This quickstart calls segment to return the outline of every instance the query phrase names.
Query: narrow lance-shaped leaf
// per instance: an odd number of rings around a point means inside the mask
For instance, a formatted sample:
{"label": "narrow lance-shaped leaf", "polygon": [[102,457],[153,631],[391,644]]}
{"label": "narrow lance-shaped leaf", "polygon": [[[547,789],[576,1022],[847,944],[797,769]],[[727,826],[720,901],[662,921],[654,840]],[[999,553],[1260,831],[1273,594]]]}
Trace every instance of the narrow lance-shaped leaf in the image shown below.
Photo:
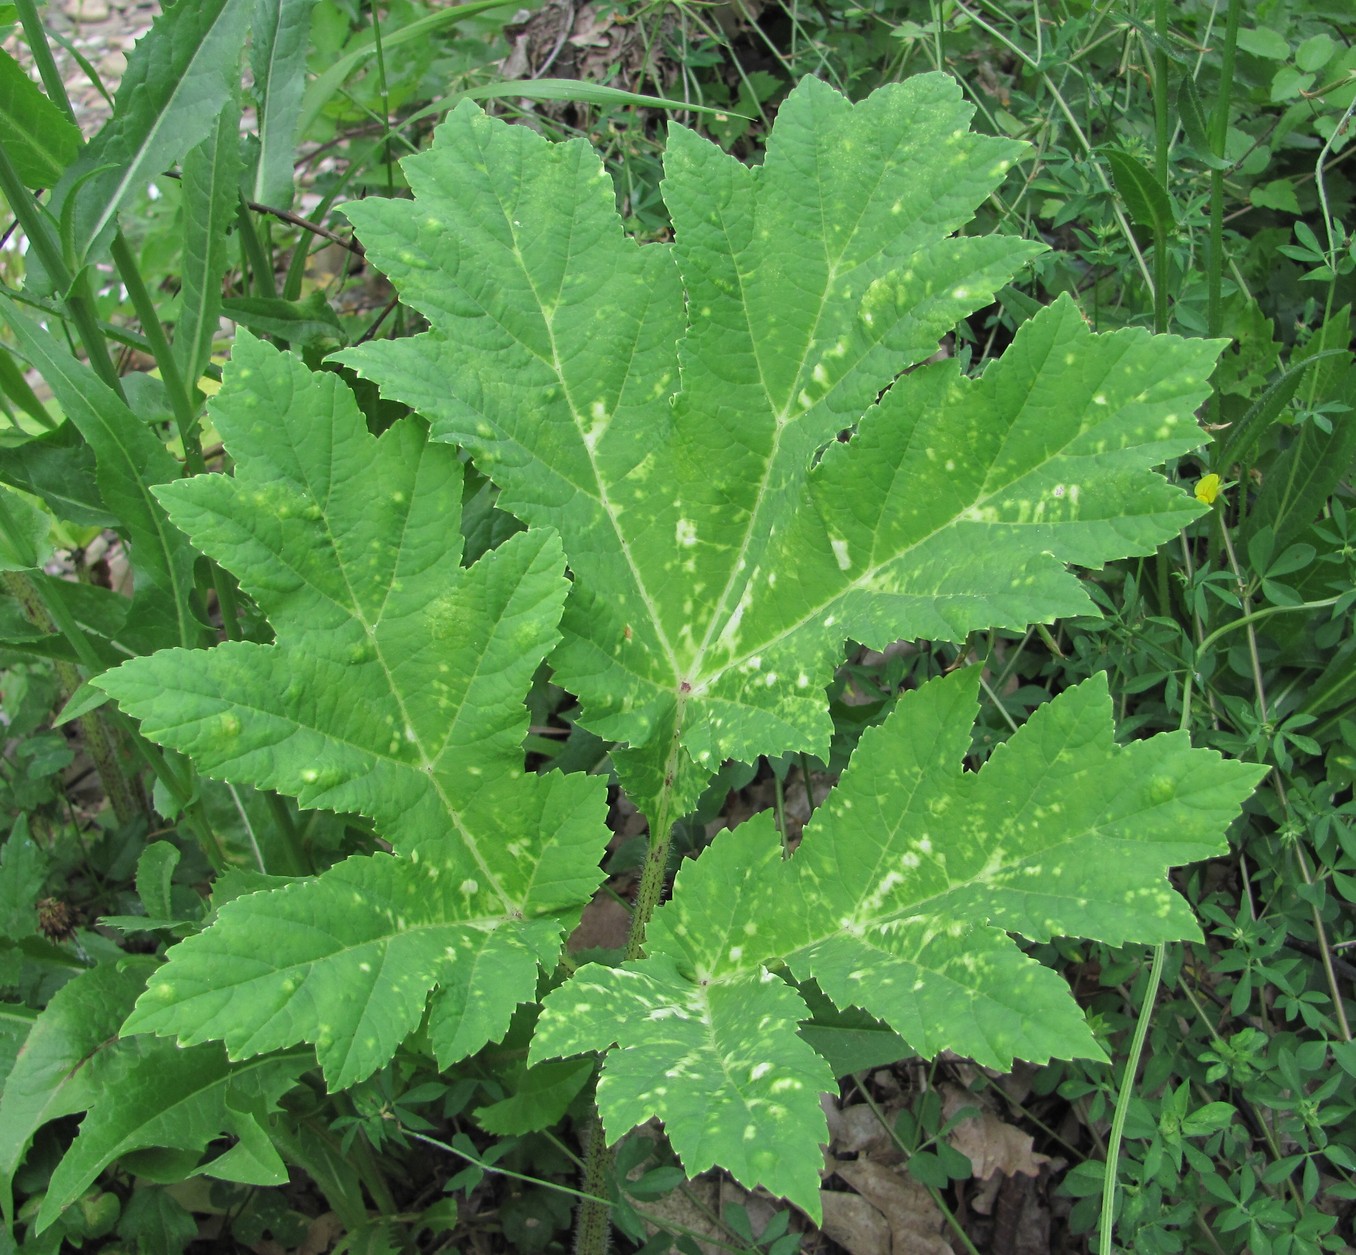
{"label": "narrow lance-shaped leaf", "polygon": [[809,1009],[771,970],[814,981],[840,1008],[859,1006],[888,1024],[925,1057],[947,1048],[1004,1071],[1017,1059],[1103,1055],[1063,980],[1014,945],[1009,932],[1039,942],[1066,933],[1110,942],[1157,942],[1199,934],[1189,907],[1166,882],[1166,867],[1223,853],[1221,834],[1265,769],[1190,748],[1184,732],[1117,746],[1105,678],[1097,676],[1042,707],[976,774],[960,770],[969,745],[979,672],[971,668],[905,695],[884,725],[866,732],[841,783],[812,819],[793,858],[783,862],[777,836],[763,816],[724,836],[677,878],[672,900],[656,913],[646,940],[651,956],[615,969],[586,966],[547,998],[530,1054],[534,1059],[620,1045],[607,1055],[597,1097],[609,1140],[658,1115],[690,1174],[717,1162],[746,1184],[763,1183],[817,1216],[820,1124],[805,1114],[831,1079],[795,1031]]}
{"label": "narrow lance-shaped leaf", "polygon": [[[342,359],[427,415],[437,437],[463,444],[501,488],[500,504],[529,522],[560,528],[575,578],[554,663],[561,682],[581,697],[586,726],[627,746],[614,755],[624,784],[650,816],[680,813],[721,760],[797,749],[825,754],[831,729],[823,691],[847,637],[882,644],[912,633],[949,636],[1088,608],[1064,564],[1152,551],[1198,509],[1182,492],[1150,484],[1146,468],[1200,442],[1192,417],[1219,345],[1126,334],[1094,339],[1067,303],[1026,334],[1011,366],[976,385],[950,364],[920,366],[958,319],[984,304],[1040,247],[1000,236],[955,237],[1021,148],[970,134],[958,86],[945,76],[921,76],[852,105],[822,82],[804,81],[781,107],[763,165],[750,170],[681,127],[672,130],[663,191],[674,221],[675,243],[640,246],[623,235],[609,180],[583,143],[555,145],[461,105],[437,133],[433,150],[405,162],[415,200],[348,207],[369,254],[433,325],[422,337],[347,350]],[[945,406],[945,424],[919,407]],[[834,438],[861,422],[847,447]]]}
{"label": "narrow lance-shaped leaf", "polygon": [[172,526],[151,488],[178,479],[181,468],[158,438],[88,366],[77,360],[51,333],[35,323],[13,302],[0,295],[0,314],[10,327],[20,350],[49,386],[65,412],[94,453],[102,505],[115,513],[130,538],[134,583],[133,615],[140,641],[151,647],[172,643],[192,644],[200,641],[206,629],[195,616],[194,555],[181,533]]}
{"label": "narrow lance-shaped leaf", "polygon": [[82,140],[79,131],[52,101],[48,99],[8,52],[0,51],[0,143],[23,183],[29,188],[52,188],[79,151]]}
{"label": "narrow lance-shaped leaf", "polygon": [[192,383],[199,379],[210,358],[222,311],[222,280],[230,261],[226,236],[239,204],[240,141],[238,108],[233,100],[223,108],[214,131],[184,158],[182,174],[184,240],[180,305],[174,332],[173,351],[184,378]]}
{"label": "narrow lance-shaped leaf", "polygon": [[250,60],[257,106],[258,154],[250,199],[273,207],[290,208],[294,183],[293,162],[305,86],[307,46],[315,0],[254,0]]}
{"label": "narrow lance-shaped leaf", "polygon": [[189,754],[209,776],[295,795],[302,805],[368,814],[396,854],[351,858],[317,877],[230,901],[210,928],[176,946],[124,1029],[175,1035],[185,1044],[221,1037],[234,1058],[312,1041],[332,1087],[349,1085],[381,1066],[422,1018],[431,987],[430,1034],[439,1060],[449,1064],[504,1032],[515,1005],[534,996],[538,964],[555,964],[564,925],[587,901],[601,876],[605,781],[523,774],[524,692],[554,641],[566,587],[558,537],[544,529],[517,535],[468,569],[460,568],[461,468],[455,449],[428,442],[424,424],[410,418],[375,439],[337,376],[315,373],[242,332],[211,414],[236,464],[236,476],[205,475],[162,491],[172,517],[258,601],[278,634],[274,646],[232,642],[208,652],[169,651],[129,662],[100,681],[153,739]]}
{"label": "narrow lance-shaped leaf", "polygon": [[101,248],[121,209],[151,181],[209,135],[223,106],[238,92],[238,66],[250,14],[250,0],[196,0],[167,7],[133,49],[116,96],[113,117],[85,147],[53,192],[52,214],[69,222],[71,242],[81,263]]}
{"label": "narrow lance-shaped leaf", "polygon": [[83,971],[60,988],[41,1012],[0,1092],[0,1207],[7,1222],[13,1221],[12,1180],[36,1132],[47,1122],[86,1110],[116,1077],[120,1047],[112,1044],[117,1031],[156,964],[153,959],[141,955]]}
{"label": "narrow lance-shaped leaf", "polygon": [[[154,1039],[128,1045],[116,1083],[105,1089],[82,1123],[79,1135],[54,1172],[37,1218],[37,1232],[47,1227],[91,1185],[103,1169],[119,1157],[140,1149],[163,1147],[199,1152],[224,1134],[239,1140],[205,1169],[205,1174],[252,1184],[280,1185],[287,1181],[286,1169],[259,1123],[312,1063],[306,1050],[231,1067],[219,1046],[203,1045],[187,1051]],[[253,1150],[254,1171],[239,1171]]]}

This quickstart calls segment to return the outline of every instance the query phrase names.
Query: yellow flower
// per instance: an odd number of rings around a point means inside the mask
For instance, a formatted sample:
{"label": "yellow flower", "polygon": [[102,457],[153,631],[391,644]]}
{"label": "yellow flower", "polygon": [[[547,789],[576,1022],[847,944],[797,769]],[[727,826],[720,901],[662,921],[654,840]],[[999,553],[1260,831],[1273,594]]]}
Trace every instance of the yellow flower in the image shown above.
{"label": "yellow flower", "polygon": [[1221,477],[1213,472],[1200,477],[1195,486],[1194,495],[1198,500],[1208,505],[1213,504],[1219,495],[1222,484]]}

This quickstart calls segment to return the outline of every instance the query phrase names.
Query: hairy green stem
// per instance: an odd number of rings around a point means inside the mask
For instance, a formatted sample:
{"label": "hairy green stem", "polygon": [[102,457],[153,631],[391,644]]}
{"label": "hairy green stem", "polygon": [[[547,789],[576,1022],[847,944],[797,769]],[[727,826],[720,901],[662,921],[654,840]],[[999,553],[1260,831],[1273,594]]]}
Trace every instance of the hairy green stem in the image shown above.
{"label": "hairy green stem", "polygon": [[[625,955],[627,962],[643,957],[647,924],[659,904],[664,887],[673,826],[679,816],[673,812],[674,783],[681,753],[680,737],[683,709],[680,703],[666,766],[666,783],[651,823],[649,844],[634,907]],[[603,1201],[612,1167],[613,1153],[607,1146],[600,1119],[596,1119],[588,1138],[585,1167],[585,1192],[591,1197],[581,1204],[576,1222],[575,1255],[607,1255],[610,1231],[609,1204]]]}
{"label": "hairy green stem", "polygon": [[607,1146],[605,1131],[595,1103],[595,1112],[588,1132],[580,1206],[577,1210],[574,1239],[574,1255],[606,1255],[611,1245],[611,1204],[607,1200],[609,1178],[613,1171],[615,1156],[613,1150]]}

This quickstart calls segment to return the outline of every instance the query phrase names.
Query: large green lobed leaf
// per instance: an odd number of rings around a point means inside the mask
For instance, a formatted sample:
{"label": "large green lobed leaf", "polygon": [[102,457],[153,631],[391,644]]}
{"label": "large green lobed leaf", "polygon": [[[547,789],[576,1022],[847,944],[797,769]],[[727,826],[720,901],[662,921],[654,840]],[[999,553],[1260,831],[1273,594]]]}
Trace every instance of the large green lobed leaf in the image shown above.
{"label": "large green lobed leaf", "polygon": [[[429,417],[435,438],[462,443],[501,488],[500,504],[529,523],[559,528],[575,578],[554,663],[562,682],[581,698],[586,726],[624,746],[615,756],[623,782],[652,820],[681,813],[721,760],[797,750],[826,753],[831,729],[823,691],[848,637],[880,647],[904,635],[962,638],[972,630],[1088,610],[1087,600],[1063,565],[1149,552],[1201,509],[1147,469],[1200,443],[1192,415],[1220,345],[1130,332],[1094,338],[1068,301],[1036,319],[982,381],[965,379],[954,362],[924,365],[957,320],[981,307],[1041,246],[1002,236],[956,236],[1022,148],[967,132],[970,111],[953,79],[934,74],[882,89],[855,106],[823,83],[805,80],[781,106],[762,166],[750,170],[681,126],[671,129],[663,191],[674,221],[675,243],[641,245],[623,235],[610,181],[585,143],[555,144],[461,104],[437,133],[432,150],[404,162],[414,201],[367,201],[347,208],[371,256],[432,324],[426,335],[347,350],[342,359]],[[838,448],[834,437],[857,423],[856,438]]]}
{"label": "large green lobed leaf", "polygon": [[[553,144],[462,104],[406,169],[415,199],[350,207],[369,254],[431,323],[422,336],[346,350],[343,360],[422,413],[374,440],[339,381],[241,336],[214,415],[238,470],[160,488],[170,516],[259,602],[278,640],[135,660],[101,681],[156,740],[192,755],[206,773],[370,816],[394,853],[351,859],[317,877],[231,900],[205,932],[178,945],[124,1027],[198,1042],[221,1037],[233,1059],[312,1041],[332,1087],[368,1076],[422,1020],[443,1065],[500,1036],[599,878],[600,782],[522,773],[523,693],[544,656],[580,703],[659,840],[724,759],[827,749],[831,727],[824,691],[848,639],[880,647],[900,637],[954,638],[1090,609],[1069,566],[1152,552],[1203,508],[1151,469],[1201,443],[1193,417],[1220,345],[1129,330],[1094,336],[1069,298],[1038,314],[977,378],[934,356],[939,339],[1039,250],[1018,240],[956,236],[1020,148],[973,135],[955,83],[926,75],[854,104],[808,80],[782,105],[763,166],[750,170],[678,127],[665,164],[675,243],[642,245],[624,236],[607,175],[584,143]],[[658,1116],[690,1173],[718,1164],[818,1215],[819,1095],[833,1073],[801,1034],[810,979],[843,1012],[859,1007],[924,1055],[950,1048],[991,1066],[1101,1052],[1063,982],[1013,943],[1064,934],[1153,943],[1196,932],[1164,871],[1210,854],[1259,773],[1170,736],[1117,746],[1104,679],[1096,678],[1050,702],[977,773],[963,772],[978,678],[970,671],[924,686],[862,740],[847,774],[789,859],[765,816],[722,838],[677,877],[672,899],[650,921],[643,955],[615,968],[586,964],[546,998],[530,1060],[605,1052],[597,1099],[608,1139]],[[465,447],[527,529],[461,570],[460,463],[453,444]]]}
{"label": "large green lobed leaf", "polygon": [[1005,1071],[1014,1060],[1104,1056],[1062,978],[1018,949],[1009,932],[1035,941],[1066,933],[1114,943],[1199,936],[1190,908],[1166,883],[1166,867],[1224,853],[1221,833],[1264,770],[1190,747],[1184,732],[1117,746],[1105,677],[1095,677],[1041,708],[977,773],[965,773],[979,673],[971,668],[905,695],[886,723],[865,733],[844,778],[808,826],[796,854],[786,862],[769,817],[761,816],[726,835],[677,877],[673,897],[654,917],[647,939],[648,956],[615,969],[588,966],[547,997],[531,1051],[533,1060],[609,1048],[597,1097],[609,1140],[658,1115],[690,1175],[718,1162],[746,1185],[765,1184],[817,1217],[822,1125],[817,1094],[832,1087],[833,1075],[796,1032],[810,1011],[787,977],[814,981],[841,1008],[860,1007],[882,1020],[924,1057],[949,1049]]}
{"label": "large green lobed leaf", "polygon": [[423,424],[410,418],[375,439],[337,376],[317,373],[241,332],[212,416],[237,464],[235,476],[206,475],[159,490],[171,517],[203,551],[234,572],[268,616],[278,638],[272,646],[234,641],[210,651],[170,650],[129,662],[98,681],[159,742],[188,754],[210,776],[294,795],[304,805],[367,814],[396,853],[351,858],[318,877],[228,902],[210,928],[178,945],[129,1020],[125,1031],[173,1034],[185,1045],[219,1037],[237,1059],[309,1040],[334,1087],[350,1084],[382,1065],[419,1022],[436,984],[429,1029],[439,1059],[450,1063],[503,1033],[515,1005],[534,996],[538,964],[554,965],[564,926],[601,879],[597,861],[604,842],[604,781],[523,773],[524,694],[538,665],[558,638],[557,623],[566,589],[558,538],[546,529],[519,534],[466,570],[460,566],[461,467],[454,449],[428,442]]}

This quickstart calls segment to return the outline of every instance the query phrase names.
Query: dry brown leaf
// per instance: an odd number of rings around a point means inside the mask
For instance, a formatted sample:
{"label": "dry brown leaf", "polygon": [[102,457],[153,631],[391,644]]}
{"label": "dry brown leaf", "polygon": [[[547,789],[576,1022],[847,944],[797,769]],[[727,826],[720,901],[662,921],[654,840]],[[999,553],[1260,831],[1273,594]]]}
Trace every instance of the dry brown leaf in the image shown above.
{"label": "dry brown leaf", "polygon": [[[970,1160],[974,1177],[986,1181],[998,1172],[1008,1177],[1018,1173],[1031,1177],[1039,1175],[1041,1166],[1050,1162],[1050,1157],[1034,1151],[1032,1137],[1002,1119],[993,1111],[981,1109],[977,1115],[958,1124],[947,1137],[950,1145]],[[947,1119],[965,1107],[978,1105],[976,1096],[957,1087],[944,1085],[941,1089],[944,1113]]]}
{"label": "dry brown leaf", "polygon": [[940,1237],[946,1221],[925,1187],[908,1175],[903,1168],[891,1168],[868,1159],[860,1159],[854,1162],[834,1164],[833,1171],[876,1209],[887,1220],[892,1244],[886,1249],[894,1255],[952,1255],[950,1246]]}
{"label": "dry brown leaf", "polygon": [[[659,1199],[644,1203],[642,1209],[647,1217],[652,1217],[662,1224],[675,1226],[680,1233],[685,1230],[691,1235],[702,1255],[721,1255],[727,1236],[720,1224],[713,1218],[717,1213],[720,1196],[720,1186],[715,1180],[703,1178],[691,1182]],[[647,1230],[653,1235],[659,1231],[658,1227],[647,1225]]]}
{"label": "dry brown leaf", "polygon": [[[897,1161],[902,1158],[887,1127],[868,1105],[861,1103],[844,1108],[831,1095],[825,1095],[822,1103],[828,1123],[830,1135],[830,1150],[839,1155],[869,1155],[878,1162]],[[886,1118],[890,1119],[892,1113],[886,1112]]]}
{"label": "dry brown leaf", "polygon": [[892,1255],[890,1226],[880,1211],[861,1195],[839,1191],[821,1191],[820,1197],[823,1210],[822,1232],[852,1255]]}

